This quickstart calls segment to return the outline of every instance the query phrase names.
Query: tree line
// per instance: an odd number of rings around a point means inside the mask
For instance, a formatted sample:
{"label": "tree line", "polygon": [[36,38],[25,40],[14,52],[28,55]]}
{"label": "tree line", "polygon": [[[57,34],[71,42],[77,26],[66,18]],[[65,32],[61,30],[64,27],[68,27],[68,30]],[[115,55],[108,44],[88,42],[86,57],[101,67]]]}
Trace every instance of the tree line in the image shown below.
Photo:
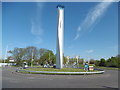
{"label": "tree line", "polygon": [[95,64],[97,66],[110,67],[115,67],[119,68],[120,66],[120,55],[118,55],[114,57],[113,56],[105,60],[106,59],[102,58],[99,60],[97,60],[91,59],[89,63],[91,64]]}
{"label": "tree line", "polygon": [[[30,65],[32,64],[35,65],[42,65],[47,64],[51,65],[56,64],[56,55],[52,52],[54,51],[43,48],[38,48],[34,46],[29,46],[25,48],[15,48],[12,50],[8,51],[9,54],[10,52],[10,56],[6,58],[8,59],[5,60],[6,63],[9,63],[9,61],[11,58],[15,60],[15,62],[19,67],[23,62],[27,62],[29,66]],[[112,67],[120,67],[120,55],[115,56],[117,57],[110,57],[110,58],[105,60],[104,58],[99,59],[101,60],[96,60],[92,59],[89,61],[85,61],[88,62],[90,64],[94,64],[96,66]],[[65,65],[67,64],[71,65],[75,63],[78,65],[81,65],[85,63],[84,59],[82,58],[69,58],[69,61],[68,58],[64,56],[63,59],[63,64]],[[0,62],[4,62],[2,61],[0,60]]]}
{"label": "tree line", "polygon": [[14,48],[14,50],[11,50],[7,52],[11,54],[10,58],[9,56],[8,59],[11,58],[13,58],[15,61],[17,65],[21,65],[22,63],[26,61],[28,64],[29,65],[31,65],[31,63],[34,64],[48,64],[46,63],[51,64],[55,64],[55,60],[56,62],[55,57],[55,56],[53,52],[53,51],[47,49],[41,48],[40,49],[36,47],[32,46],[29,46],[25,48]]}

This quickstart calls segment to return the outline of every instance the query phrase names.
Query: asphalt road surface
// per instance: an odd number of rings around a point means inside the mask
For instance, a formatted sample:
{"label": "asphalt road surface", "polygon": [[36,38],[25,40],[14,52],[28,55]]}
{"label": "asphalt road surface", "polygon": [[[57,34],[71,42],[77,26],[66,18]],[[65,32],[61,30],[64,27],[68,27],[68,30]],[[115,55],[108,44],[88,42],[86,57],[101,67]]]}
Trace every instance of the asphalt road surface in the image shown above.
{"label": "asphalt road surface", "polygon": [[116,70],[105,70],[105,73],[101,74],[87,75],[53,75],[37,74],[27,74],[19,73],[15,72],[16,68],[17,67],[4,67],[2,70],[2,88],[118,88],[118,71]]}

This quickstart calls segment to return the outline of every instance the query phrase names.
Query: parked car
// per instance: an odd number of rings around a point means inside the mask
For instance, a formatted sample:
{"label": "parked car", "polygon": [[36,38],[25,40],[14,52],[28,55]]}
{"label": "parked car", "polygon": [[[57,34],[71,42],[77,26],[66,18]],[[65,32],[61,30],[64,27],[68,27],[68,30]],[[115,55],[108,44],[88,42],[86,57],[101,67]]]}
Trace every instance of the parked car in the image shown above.
{"label": "parked car", "polygon": [[56,64],[55,65],[54,63],[53,68],[56,68]]}
{"label": "parked car", "polygon": [[46,63],[45,65],[43,65],[44,68],[48,68],[47,67]]}

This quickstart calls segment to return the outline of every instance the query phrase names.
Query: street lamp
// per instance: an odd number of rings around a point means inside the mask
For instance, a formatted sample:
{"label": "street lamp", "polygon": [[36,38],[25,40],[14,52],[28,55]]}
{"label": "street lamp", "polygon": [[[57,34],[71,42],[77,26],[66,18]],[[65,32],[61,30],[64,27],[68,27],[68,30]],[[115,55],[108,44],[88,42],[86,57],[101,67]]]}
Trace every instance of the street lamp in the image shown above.
{"label": "street lamp", "polygon": [[50,51],[49,53],[49,63],[50,61]]}
{"label": "street lamp", "polygon": [[77,66],[78,64],[78,60],[80,56],[76,56],[77,62]]}
{"label": "street lamp", "polygon": [[34,61],[33,56],[34,49],[32,52],[32,57],[31,64],[31,68],[33,66],[32,63]]}
{"label": "street lamp", "polygon": [[5,64],[5,60],[7,56],[8,46],[7,44],[6,48],[4,60],[4,62]]}

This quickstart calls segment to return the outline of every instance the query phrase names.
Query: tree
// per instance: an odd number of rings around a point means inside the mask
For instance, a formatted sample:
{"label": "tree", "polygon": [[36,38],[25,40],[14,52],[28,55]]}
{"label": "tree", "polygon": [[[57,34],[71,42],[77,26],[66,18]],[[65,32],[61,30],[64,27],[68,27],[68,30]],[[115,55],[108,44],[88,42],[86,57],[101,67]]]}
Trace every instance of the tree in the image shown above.
{"label": "tree", "polygon": [[95,60],[94,59],[90,59],[89,64],[95,64]]}
{"label": "tree", "polygon": [[120,55],[117,55],[116,57],[118,62],[117,67],[119,67],[120,69]]}
{"label": "tree", "polygon": [[69,58],[69,64],[73,64],[74,63],[74,59],[73,58]]}
{"label": "tree", "polygon": [[111,67],[119,67],[120,61],[119,62],[119,57],[117,55],[116,57],[112,57],[107,60],[106,62],[106,66]]}
{"label": "tree", "polygon": [[67,63],[68,59],[64,56],[63,57],[63,64],[65,65]]}
{"label": "tree", "polygon": [[52,65],[56,63],[56,56],[54,55],[52,55],[50,56],[51,62]]}
{"label": "tree", "polygon": [[40,64],[54,64],[56,59],[55,60],[55,55],[54,54],[51,50],[47,50],[40,58]]}
{"label": "tree", "polygon": [[79,57],[78,62],[79,65],[84,63],[84,59],[82,58],[80,59]]}
{"label": "tree", "polygon": [[9,51],[9,53],[11,53],[13,58],[16,62],[17,65],[21,65],[21,60],[22,60],[24,56],[25,50],[24,48],[14,48],[14,50],[13,51]]}
{"label": "tree", "polygon": [[30,46],[26,48],[25,51],[25,59],[27,60],[38,59],[38,52],[37,48],[33,46]]}
{"label": "tree", "polygon": [[47,52],[49,50],[42,48],[38,50],[40,51],[39,52],[40,56],[43,56],[45,52]]}
{"label": "tree", "polygon": [[100,65],[100,61],[99,60],[95,60],[95,65],[98,66]]}
{"label": "tree", "polygon": [[105,59],[103,57],[101,60],[100,58],[100,62],[99,66],[105,66]]}

